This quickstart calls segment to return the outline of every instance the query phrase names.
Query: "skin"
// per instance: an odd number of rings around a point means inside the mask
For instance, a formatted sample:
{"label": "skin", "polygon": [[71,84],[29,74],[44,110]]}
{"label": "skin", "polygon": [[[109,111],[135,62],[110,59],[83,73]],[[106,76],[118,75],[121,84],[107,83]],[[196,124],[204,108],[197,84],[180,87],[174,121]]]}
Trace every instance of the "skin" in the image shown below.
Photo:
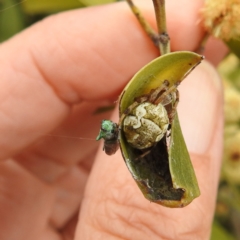
{"label": "skin", "polygon": [[[223,124],[222,101],[222,90],[220,80],[213,66],[206,61],[197,67],[179,88],[180,94],[180,102],[178,108],[182,128],[201,189],[201,196],[184,209],[169,209],[147,201],[142,195],[130,175],[126,167],[119,151],[113,156],[107,157],[97,141],[63,137],[85,137],[95,139],[98,134],[101,120],[110,118],[114,121],[118,121],[117,111],[93,115],[96,108],[116,101],[122,89],[134,73],[151,60],[158,56],[158,52],[140,27],[125,2],[104,6],[66,12],[47,18],[0,45],[0,164],[0,239],[36,240],[87,239],[208,239],[214,210],[222,151],[222,132]],[[203,1],[169,0],[167,4],[168,27],[171,38],[172,50],[195,50],[204,34],[201,24],[196,24],[199,18],[198,13]],[[223,44],[212,39],[206,49],[205,55],[210,62],[216,65],[227,52]],[[148,20],[154,25],[154,16],[150,1],[137,1],[140,7]]]}

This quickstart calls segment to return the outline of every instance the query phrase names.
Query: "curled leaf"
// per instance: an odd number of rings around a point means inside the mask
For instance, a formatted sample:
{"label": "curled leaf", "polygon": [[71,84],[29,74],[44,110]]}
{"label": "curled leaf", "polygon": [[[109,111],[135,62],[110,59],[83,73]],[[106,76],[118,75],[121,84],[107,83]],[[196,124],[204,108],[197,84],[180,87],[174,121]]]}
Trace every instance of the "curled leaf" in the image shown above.
{"label": "curled leaf", "polygon": [[[200,193],[195,175],[185,143],[182,134],[175,108],[178,97],[176,87],[201,61],[203,57],[197,54],[190,52],[176,52],[161,56],[148,64],[138,72],[124,89],[120,99],[119,114],[120,112],[120,132],[119,141],[123,157],[128,168],[133,177],[146,198],[153,202],[169,207],[182,207],[188,205],[194,198],[198,197]],[[167,109],[169,117],[174,116],[170,123],[171,130],[170,134],[170,144],[167,146],[168,139],[167,134],[151,148],[143,151],[131,145],[126,138],[126,134],[124,133],[122,119],[132,111],[132,107],[150,99],[153,99],[152,95],[156,95],[156,99],[161,99],[160,103],[168,100],[166,108],[170,106],[170,110]],[[155,90],[160,88],[160,91]],[[171,95],[173,93],[176,95]]]}

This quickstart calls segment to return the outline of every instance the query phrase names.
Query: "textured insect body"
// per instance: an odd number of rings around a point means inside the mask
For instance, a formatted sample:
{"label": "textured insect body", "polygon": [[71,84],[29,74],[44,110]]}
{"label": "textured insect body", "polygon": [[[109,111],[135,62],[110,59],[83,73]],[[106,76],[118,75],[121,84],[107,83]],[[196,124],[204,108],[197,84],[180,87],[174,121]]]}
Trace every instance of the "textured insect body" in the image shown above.
{"label": "textured insect body", "polygon": [[141,104],[135,108],[133,110],[123,121],[123,129],[127,142],[137,149],[145,149],[153,146],[163,138],[168,129],[169,123],[168,115],[166,110],[162,104],[155,105],[151,103],[147,102]]}
{"label": "textured insect body", "polygon": [[121,116],[120,122],[119,124],[123,130],[126,141],[134,148],[142,150],[146,153],[149,153],[149,148],[155,146],[166,134],[169,129],[169,123],[170,125],[175,114],[178,101],[178,96],[177,83],[169,88],[169,80],[164,80],[162,84],[155,89],[151,89],[149,93],[143,94],[145,95],[135,97],[134,102],[125,110]]}
{"label": "textured insect body", "polygon": [[106,153],[107,155],[111,155],[115,153],[118,149],[119,148],[118,137],[118,125],[110,120],[103,120],[101,124],[101,128],[99,134],[96,139],[97,140],[104,139],[104,145],[103,149]]}

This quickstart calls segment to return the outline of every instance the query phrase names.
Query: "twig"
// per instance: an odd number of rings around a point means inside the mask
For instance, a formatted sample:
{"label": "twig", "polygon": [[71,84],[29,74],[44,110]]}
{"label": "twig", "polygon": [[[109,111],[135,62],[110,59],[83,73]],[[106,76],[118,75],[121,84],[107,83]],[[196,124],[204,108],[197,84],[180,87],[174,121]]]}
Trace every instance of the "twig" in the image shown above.
{"label": "twig", "polygon": [[159,47],[159,37],[157,33],[153,29],[143,16],[139,9],[134,4],[132,0],[126,0],[130,7],[132,11],[138,20],[142,27],[151,39],[156,47]]}
{"label": "twig", "polygon": [[159,38],[159,48],[162,55],[170,52],[170,40],[169,36],[167,32],[166,20],[165,5],[165,0],[153,0],[154,7],[155,11],[156,19],[158,28]]}

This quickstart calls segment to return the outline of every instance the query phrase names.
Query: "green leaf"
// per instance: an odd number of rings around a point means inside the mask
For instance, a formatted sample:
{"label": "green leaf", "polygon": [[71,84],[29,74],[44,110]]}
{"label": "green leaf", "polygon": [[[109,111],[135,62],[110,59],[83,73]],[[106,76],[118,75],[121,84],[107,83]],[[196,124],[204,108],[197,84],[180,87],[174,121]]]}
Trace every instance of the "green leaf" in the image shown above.
{"label": "green leaf", "polygon": [[226,43],[233,53],[237,55],[239,59],[240,57],[240,39],[232,39],[227,42]]}
{"label": "green leaf", "polygon": [[172,178],[174,188],[180,188],[185,189],[184,197],[180,200],[184,206],[190,203],[194,199],[200,195],[200,190],[199,190],[197,181],[188,151],[183,137],[177,113],[172,124],[171,137],[169,155],[170,161],[169,159],[170,170]]}
{"label": "green leaf", "polygon": [[112,2],[116,2],[116,0],[80,0],[81,3],[87,6],[97,5],[110,3]]}
{"label": "green leaf", "polygon": [[78,8],[86,6],[98,5],[103,4],[114,2],[116,1],[114,0],[66,0],[50,0],[52,1],[46,0],[27,0],[22,3],[25,12],[31,14],[46,14],[71,9]]}
{"label": "green leaf", "polygon": [[84,6],[80,1],[74,0],[49,0],[28,0],[22,2],[22,6],[25,12],[29,14],[47,14],[75,8],[83,7]]}
{"label": "green leaf", "polygon": [[[167,145],[166,136],[162,139],[151,149],[149,153],[143,156],[141,151],[131,146],[127,141],[120,125],[120,145],[123,157],[128,168],[133,177],[146,198],[151,201],[169,207],[182,207],[188,205],[194,198],[198,197],[200,193],[195,175],[182,133],[179,123],[177,113],[172,124],[172,129],[169,149]],[[149,93],[152,89],[156,89],[167,79],[171,86],[180,82],[200,63],[203,57],[197,54],[190,52],[176,52],[164,55],[154,60],[141,69],[132,79],[125,88],[121,96],[119,110],[121,116],[126,109],[136,100],[134,99]]]}
{"label": "green leaf", "polygon": [[25,25],[24,18],[19,5],[17,5],[17,2],[13,0],[3,0],[0,6],[0,13],[1,11],[0,18],[0,42],[6,40],[23,29]]}

